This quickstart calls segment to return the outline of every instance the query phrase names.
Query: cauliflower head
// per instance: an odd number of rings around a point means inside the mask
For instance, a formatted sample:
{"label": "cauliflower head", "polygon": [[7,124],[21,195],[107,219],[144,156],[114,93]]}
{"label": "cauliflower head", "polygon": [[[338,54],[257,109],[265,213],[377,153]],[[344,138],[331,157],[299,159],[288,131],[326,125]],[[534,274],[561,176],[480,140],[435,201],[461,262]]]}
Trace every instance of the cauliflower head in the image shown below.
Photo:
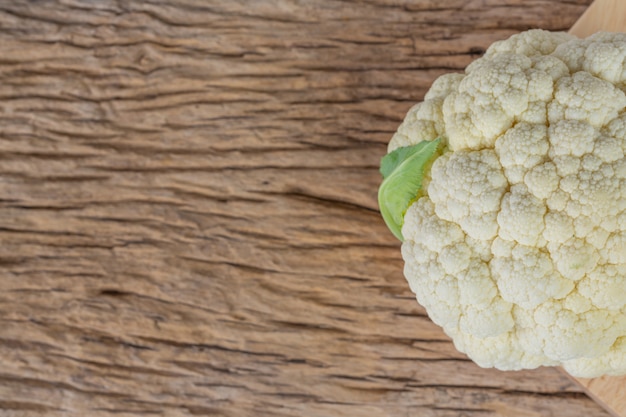
{"label": "cauliflower head", "polygon": [[389,153],[421,144],[432,144],[422,158],[431,162],[406,177],[415,178],[421,187],[402,211],[401,236],[406,280],[432,320],[452,338],[457,349],[465,353],[480,366],[511,370],[561,365],[572,375],[585,377],[626,374],[626,148],[626,33],[599,33],[582,40],[567,34],[533,29],[492,45],[481,58],[469,65],[464,74],[445,74],[436,80],[422,102],[413,107],[389,143]]}

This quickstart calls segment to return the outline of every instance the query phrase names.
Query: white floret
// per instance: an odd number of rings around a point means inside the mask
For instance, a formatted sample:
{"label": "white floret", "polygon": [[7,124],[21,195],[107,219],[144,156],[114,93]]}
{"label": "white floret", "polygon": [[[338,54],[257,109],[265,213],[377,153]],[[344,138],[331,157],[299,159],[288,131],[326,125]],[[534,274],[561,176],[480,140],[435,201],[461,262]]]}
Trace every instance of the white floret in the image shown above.
{"label": "white floret", "polygon": [[424,100],[426,101],[435,99],[439,99],[443,100],[451,93],[455,91],[464,77],[464,74],[454,73],[445,74],[436,79],[429,90],[425,95]]}
{"label": "white floret", "polygon": [[557,172],[556,165],[552,162],[547,162],[540,165],[535,166],[526,173],[524,177],[524,183],[533,197],[540,199],[548,199],[559,187],[560,178]]}
{"label": "white floret", "polygon": [[[595,128],[588,123],[581,121],[568,119],[564,120],[560,119],[552,123],[548,131],[550,147],[550,157],[554,158],[558,156],[573,156],[579,158],[584,155],[589,153],[593,150],[597,136]],[[579,171],[577,165],[574,172]]]}
{"label": "white floret", "polygon": [[435,206],[436,214],[443,219],[459,224],[465,233],[471,237],[482,240],[487,240],[494,237],[497,232],[498,226],[495,220],[500,207],[500,203],[508,182],[502,173],[502,169],[494,152],[490,150],[474,152],[457,152],[443,156],[437,159],[433,165],[431,173],[432,178],[428,188],[428,193]]}
{"label": "white floret", "polygon": [[614,264],[622,264],[626,263],[626,231],[620,231],[611,235],[608,239],[605,246],[602,251],[603,256],[607,259],[609,263]]}
{"label": "white floret", "polygon": [[611,163],[618,161],[624,158],[624,153],[620,141],[615,138],[608,136],[603,136],[595,139],[593,154],[598,157],[601,161]]}
{"label": "white floret", "polygon": [[617,117],[610,122],[604,127],[602,131],[609,137],[614,138],[622,148],[622,152],[626,152],[626,113],[622,113]]}
{"label": "white floret", "polygon": [[626,275],[626,265],[622,264],[605,264],[591,271],[586,279],[579,283],[578,288],[579,293],[590,300],[596,306],[600,308],[615,310],[623,309],[626,304],[626,281],[624,278]]}
{"label": "white floret", "polygon": [[495,143],[495,149],[509,183],[514,184],[521,183],[528,171],[545,160],[549,148],[548,135],[548,130],[545,124],[535,124],[521,123],[506,131]]}
{"label": "white floret", "polygon": [[456,92],[451,93],[444,101],[443,109],[444,121],[450,146],[452,150],[471,149],[478,149],[491,146],[496,138],[512,126],[517,116],[527,110],[529,102],[527,90],[529,81],[526,72],[531,66],[532,62],[529,58],[519,55],[509,55],[496,57],[487,62],[477,71],[470,72],[461,82]]}
{"label": "white floret", "polygon": [[496,297],[492,299],[492,303],[484,307],[472,304],[465,306],[460,318],[459,325],[459,329],[462,333],[471,334],[480,338],[490,338],[508,333],[515,325],[514,321],[511,314],[511,304],[500,297]]}
{"label": "white floret", "polygon": [[574,220],[565,213],[563,211],[549,211],[545,217],[545,227],[543,235],[544,239],[549,243],[561,244],[572,238],[575,232],[574,225]]}
{"label": "white floret", "polygon": [[546,208],[544,202],[530,194],[526,186],[521,184],[511,186],[510,191],[505,194],[500,205],[500,211],[497,217],[497,223],[499,226],[499,231],[498,235],[505,240],[514,241],[523,245],[541,247],[545,245],[545,240],[542,235],[545,227],[544,222],[544,216],[546,212]]}
{"label": "white floret", "polygon": [[589,299],[577,293],[573,293],[564,300],[554,300],[548,301],[534,310],[533,317],[536,323],[535,335],[543,346],[543,352],[548,358],[562,362],[578,358],[587,358],[602,355],[609,351],[614,342],[626,330],[621,312],[595,308]]}
{"label": "white floret", "polygon": [[[527,309],[531,309],[544,302],[553,298],[561,298],[570,292],[574,286],[572,282],[562,277],[556,270],[548,254],[538,248],[521,245],[515,245],[508,254],[503,247],[495,249],[500,254],[491,261],[492,274],[504,299],[509,302]],[[502,246],[507,244],[501,239],[496,239],[494,245]]]}
{"label": "white floret", "polygon": [[443,129],[443,124],[437,114],[436,103],[427,102],[417,104],[410,109],[403,122],[394,135],[389,143],[388,150],[390,152],[400,147],[411,146],[421,142],[433,140],[440,136]]}
{"label": "white floret", "polygon": [[567,371],[573,375],[584,375],[589,378],[597,377],[603,375],[620,375],[623,373],[618,370],[626,369],[626,337],[619,337],[608,352],[594,358],[580,358],[568,361],[564,361],[562,364]]}
{"label": "white floret", "polygon": [[553,55],[565,63],[569,68],[572,73],[579,71],[586,71],[592,75],[620,86],[626,81],[626,71],[624,64],[626,57],[626,34],[622,33],[613,33],[599,32],[584,39],[567,42],[558,46]]}
{"label": "white floret", "polygon": [[626,106],[626,95],[610,82],[597,78],[586,72],[576,72],[570,77],[563,77],[557,81],[554,95],[555,99],[548,105],[548,119],[550,123],[557,123],[565,119],[581,121],[597,128],[602,127],[616,117],[621,110]]}
{"label": "white floret", "polygon": [[565,242],[558,244],[552,243],[547,246],[554,265],[562,277],[574,281],[578,281],[594,270],[597,266],[600,257],[598,251],[584,240],[576,238],[572,238]]}
{"label": "white floret", "polygon": [[492,44],[485,53],[485,57],[489,57],[505,53],[511,53],[528,56],[543,56],[551,54],[560,45],[576,38],[575,36],[562,32],[556,33],[538,29],[534,29],[514,35],[507,39],[502,41],[498,41]]}
{"label": "white floret", "polygon": [[447,147],[432,165],[424,183],[423,196],[410,206],[404,218],[402,254],[405,260],[405,275],[419,302],[454,341],[456,348],[466,353],[481,366],[514,369],[561,365],[574,375],[626,374],[626,93],[626,34],[597,34],[585,39],[542,31],[530,31],[493,44],[483,56],[468,67],[465,74],[449,74],[438,79],[426,95],[425,102],[412,108],[389,145],[389,150],[441,137]]}

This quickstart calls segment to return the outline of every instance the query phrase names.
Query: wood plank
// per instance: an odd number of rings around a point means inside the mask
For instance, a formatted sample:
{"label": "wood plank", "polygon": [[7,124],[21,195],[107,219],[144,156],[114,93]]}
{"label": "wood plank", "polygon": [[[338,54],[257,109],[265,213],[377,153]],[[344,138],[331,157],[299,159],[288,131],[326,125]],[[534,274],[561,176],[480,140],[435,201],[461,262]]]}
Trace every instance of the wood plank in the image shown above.
{"label": "wood plank", "polygon": [[102,0],[65,0],[32,2],[0,1],[0,413],[3,417],[270,416],[392,416],[453,417],[516,416],[607,417],[607,413],[585,395],[581,388],[554,368],[508,373],[479,368],[460,354],[418,306],[403,277],[399,247],[377,213],[378,162],[406,110],[418,101],[438,74],[461,70],[492,42],[533,26],[564,31],[583,12],[589,0],[564,0],[340,1]]}
{"label": "wood plank", "polygon": [[575,378],[585,389],[588,395],[601,405],[615,417],[622,417],[626,416],[626,377],[603,376],[596,378],[589,379],[583,378]]}
{"label": "wood plank", "polygon": [[618,32],[622,32],[626,30],[626,1],[622,0],[595,0],[576,23],[570,28],[570,33],[582,38],[599,31]]}

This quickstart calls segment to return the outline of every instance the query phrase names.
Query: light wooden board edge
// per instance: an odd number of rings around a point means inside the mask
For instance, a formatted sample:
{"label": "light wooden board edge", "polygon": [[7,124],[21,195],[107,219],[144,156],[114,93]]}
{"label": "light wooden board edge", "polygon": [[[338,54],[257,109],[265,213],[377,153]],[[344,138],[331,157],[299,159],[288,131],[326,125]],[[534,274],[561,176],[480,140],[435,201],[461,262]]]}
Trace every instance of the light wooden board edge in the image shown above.
{"label": "light wooden board edge", "polygon": [[[586,37],[598,31],[621,32],[626,32],[626,0],[595,0],[572,27],[569,32],[581,38]],[[580,384],[588,395],[607,410],[613,417],[626,417],[626,376],[620,377],[605,376],[591,379],[573,377],[568,374],[571,379]]]}
{"label": "light wooden board edge", "polygon": [[609,376],[604,376],[590,379],[573,377],[569,376],[576,382],[581,385],[588,396],[589,396],[606,410],[614,417],[626,417],[626,376],[619,377]]}
{"label": "light wooden board edge", "polygon": [[569,32],[579,37],[586,37],[598,31],[621,32],[626,31],[626,0],[596,0],[590,6],[572,27]]}

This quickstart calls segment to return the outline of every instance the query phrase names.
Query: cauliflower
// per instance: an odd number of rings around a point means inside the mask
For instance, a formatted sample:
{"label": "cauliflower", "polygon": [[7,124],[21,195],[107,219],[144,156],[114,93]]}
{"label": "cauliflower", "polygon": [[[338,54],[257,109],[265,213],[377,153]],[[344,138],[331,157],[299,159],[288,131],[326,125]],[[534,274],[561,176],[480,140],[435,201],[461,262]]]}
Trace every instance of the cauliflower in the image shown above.
{"label": "cauliflower", "polygon": [[509,370],[562,365],[571,375],[585,377],[626,374],[626,157],[626,33],[598,33],[582,40],[568,34],[533,29],[492,45],[481,58],[469,65],[464,74],[446,74],[436,80],[422,102],[413,107],[389,143],[389,153],[382,161],[383,182],[379,191],[379,207],[389,227],[401,240],[407,282],[432,319],[452,338],[457,349],[465,353],[480,366]]}

